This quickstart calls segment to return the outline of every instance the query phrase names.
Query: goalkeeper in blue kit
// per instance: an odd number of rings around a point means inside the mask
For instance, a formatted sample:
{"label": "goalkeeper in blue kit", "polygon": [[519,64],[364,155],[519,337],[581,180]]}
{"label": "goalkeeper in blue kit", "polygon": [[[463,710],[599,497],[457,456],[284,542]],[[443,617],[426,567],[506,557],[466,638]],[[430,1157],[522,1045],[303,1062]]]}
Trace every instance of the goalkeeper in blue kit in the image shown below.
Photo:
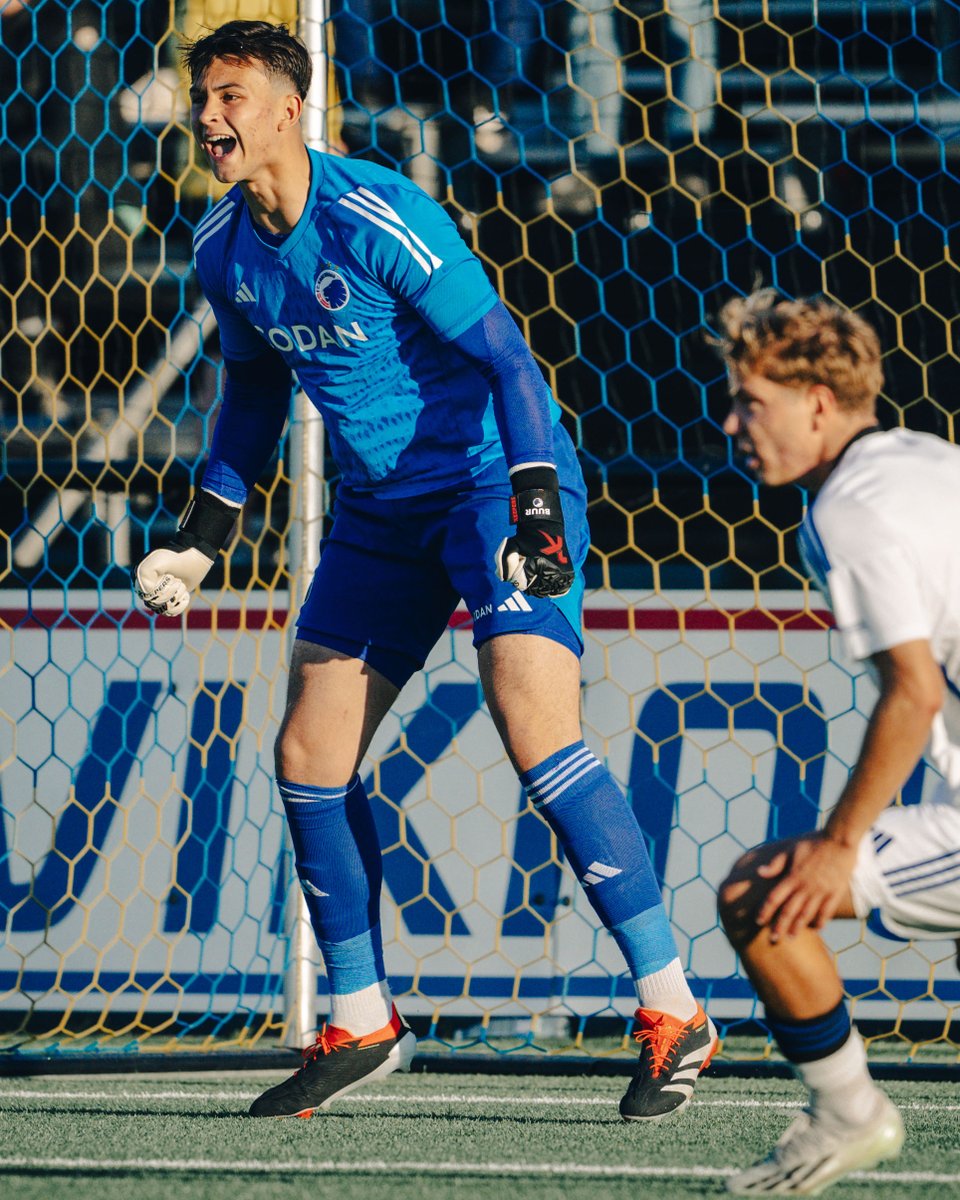
{"label": "goalkeeper in blue kit", "polygon": [[394,1007],[384,967],[379,910],[383,866],[373,816],[357,770],[374,733],[407,679],[422,666],[462,596],[471,612],[484,698],[529,800],[554,831],[591,904],[620,947],[637,990],[638,1069],[619,1107],[627,1120],[657,1120],[684,1107],[716,1046],[716,1031],[688,988],[639,826],[621,790],[583,741],[579,712],[583,564],[588,548],[584,482],[557,406],[516,326],[443,209],[407,178],[379,166],[307,150],[299,124],[312,69],[307,51],[282,25],[235,20],[186,47],[193,133],[217,181],[235,185],[198,225],[194,240],[197,276],[218,320],[226,381],[204,477],[171,543],[148,554],[135,570],[135,587],[146,609],[165,617],[183,612],[225,543],[243,503],[276,448],[287,415],[293,375],[321,413],[341,476],[332,529],[297,623],[286,709],[276,747],[277,783],[289,824],[299,876],[329,980],[332,1012],[299,1072],[255,1100],[252,1116],[306,1116],[361,1084],[409,1066],[416,1042]]}

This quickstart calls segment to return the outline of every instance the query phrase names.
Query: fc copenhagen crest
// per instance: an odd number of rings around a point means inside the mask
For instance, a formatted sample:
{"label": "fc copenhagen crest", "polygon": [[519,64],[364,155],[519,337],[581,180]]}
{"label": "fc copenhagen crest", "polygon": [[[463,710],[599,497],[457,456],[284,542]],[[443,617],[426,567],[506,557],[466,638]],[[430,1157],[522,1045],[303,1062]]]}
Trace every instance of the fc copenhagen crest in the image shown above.
{"label": "fc copenhagen crest", "polygon": [[323,308],[329,311],[337,311],[343,309],[349,301],[350,297],[349,289],[346,281],[340,273],[334,269],[328,267],[321,272],[317,278],[315,285],[315,294],[318,301]]}

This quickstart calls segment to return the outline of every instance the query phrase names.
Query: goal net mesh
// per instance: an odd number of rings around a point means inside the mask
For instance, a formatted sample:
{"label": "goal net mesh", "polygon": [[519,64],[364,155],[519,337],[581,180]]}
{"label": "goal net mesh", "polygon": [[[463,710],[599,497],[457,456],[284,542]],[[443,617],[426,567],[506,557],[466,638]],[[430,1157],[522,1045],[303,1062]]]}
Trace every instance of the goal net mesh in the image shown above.
{"label": "goal net mesh", "polygon": [[[760,491],[734,461],[720,426],[727,408],[723,375],[705,337],[723,301],[762,282],[791,295],[824,292],[877,324],[886,349],[881,420],[952,437],[960,372],[953,345],[960,199],[960,13],[954,3],[661,0],[341,0],[317,12],[292,0],[37,0],[0,2],[0,341],[4,468],[0,488],[0,627],[5,635],[0,726],[0,1049],[262,1047],[284,1031],[291,865],[271,767],[297,595],[295,421],[245,510],[238,534],[184,621],[151,622],[131,601],[129,568],[173,532],[210,444],[221,372],[217,333],[191,268],[191,230],[217,196],[192,147],[178,44],[233,17],[324,23],[328,147],[402,170],[446,206],[517,320],[563,407],[589,483],[592,538],[585,617],[583,708],[586,739],[627,791],[649,843],[685,966],[736,1057],[768,1054],[760,1011],[716,920],[716,889],[739,852],[763,839],[809,829],[834,801],[854,761],[875,693],[848,659],[799,567],[794,535],[806,497]],[[403,692],[363,767],[384,851],[386,962],[401,1008],[451,1051],[618,1053],[626,1046],[633,987],[545,826],[528,806],[482,705],[467,612],[458,612],[423,672]],[[959,991],[949,942],[896,942],[868,923],[840,922],[827,935],[874,1056],[957,1055],[950,1019]],[[896,802],[916,803],[935,779],[922,763]],[[327,1010],[322,970],[316,1010]]]}

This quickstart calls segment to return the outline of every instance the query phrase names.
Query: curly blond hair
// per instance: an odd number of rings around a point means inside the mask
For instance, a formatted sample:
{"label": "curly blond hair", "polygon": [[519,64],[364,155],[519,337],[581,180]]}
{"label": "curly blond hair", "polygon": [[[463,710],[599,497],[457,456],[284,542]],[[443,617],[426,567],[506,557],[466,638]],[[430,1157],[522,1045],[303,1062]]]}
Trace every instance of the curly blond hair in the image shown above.
{"label": "curly blond hair", "polygon": [[861,316],[822,298],[785,299],[773,289],[761,289],[746,297],[730,300],[720,311],[721,336],[716,343],[733,380],[753,373],[785,386],[826,385],[832,390],[841,408],[852,410],[872,408],[883,384],[880,341],[876,332]]}

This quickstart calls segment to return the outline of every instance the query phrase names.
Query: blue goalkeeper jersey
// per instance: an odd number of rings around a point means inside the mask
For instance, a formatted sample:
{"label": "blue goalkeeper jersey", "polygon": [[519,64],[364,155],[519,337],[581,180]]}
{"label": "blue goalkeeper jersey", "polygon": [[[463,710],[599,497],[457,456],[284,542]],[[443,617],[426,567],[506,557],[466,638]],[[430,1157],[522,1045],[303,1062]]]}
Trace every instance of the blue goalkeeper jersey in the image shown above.
{"label": "blue goalkeeper jersey", "polygon": [[[232,189],[201,221],[193,237],[197,275],[218,320],[223,356],[232,360],[250,360],[264,353],[265,344],[277,351],[323,416],[331,450],[347,484],[383,495],[412,495],[466,482],[503,454],[488,381],[449,343],[493,308],[498,296],[443,208],[401,174],[374,164],[310,151],[311,183],[306,208],[294,229],[282,240],[258,234],[238,186]],[[550,397],[554,426],[561,411]]]}

